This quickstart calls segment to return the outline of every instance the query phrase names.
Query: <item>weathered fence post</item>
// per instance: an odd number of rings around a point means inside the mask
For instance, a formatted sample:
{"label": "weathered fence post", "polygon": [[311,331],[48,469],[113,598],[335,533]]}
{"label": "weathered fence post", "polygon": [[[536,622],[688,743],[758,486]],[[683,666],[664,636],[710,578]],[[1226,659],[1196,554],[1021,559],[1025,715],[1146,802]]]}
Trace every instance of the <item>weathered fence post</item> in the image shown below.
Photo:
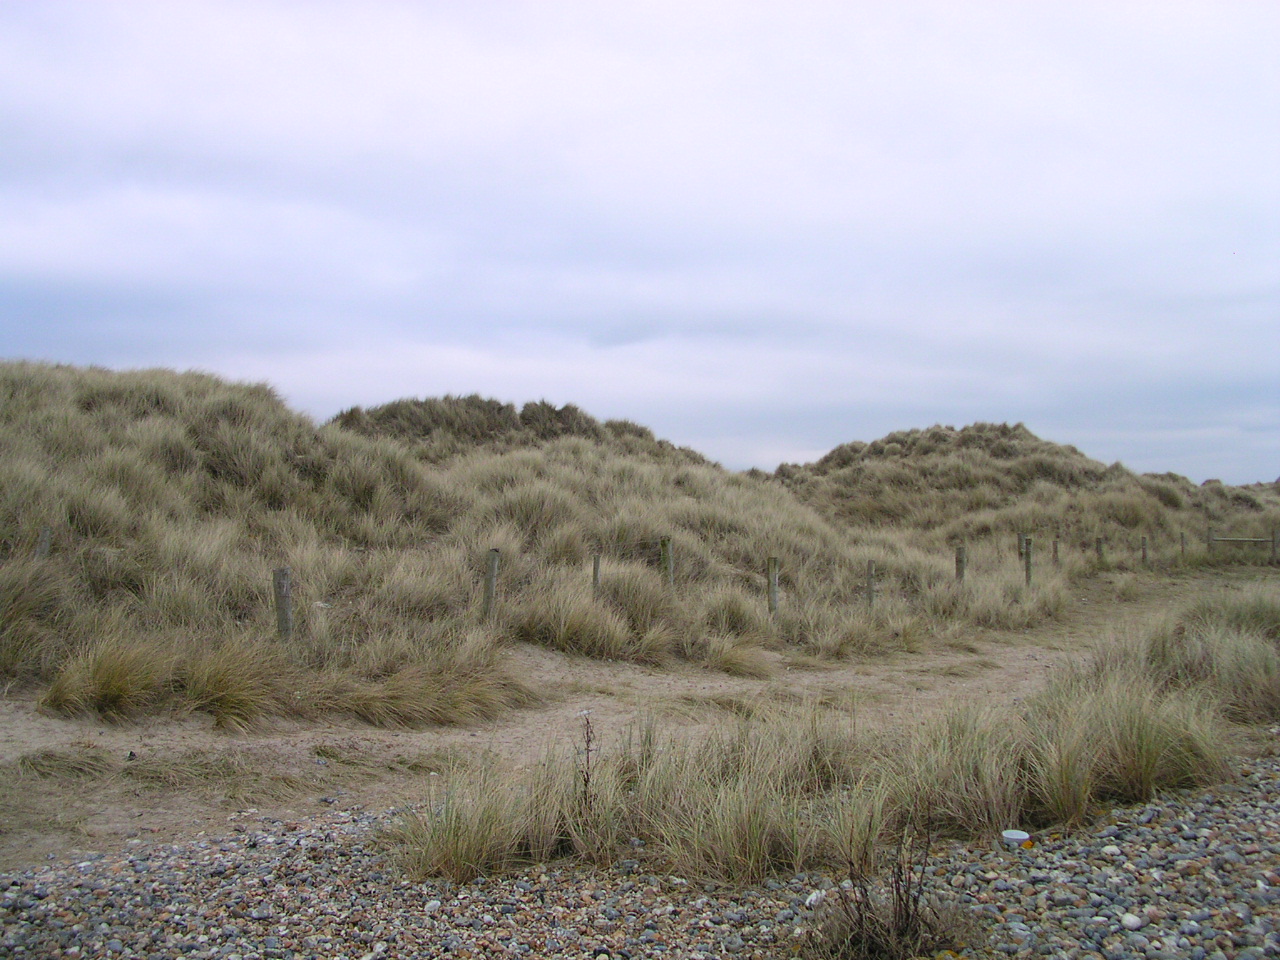
{"label": "weathered fence post", "polygon": [[965,578],[967,563],[967,559],[966,546],[962,544],[956,547],[955,558],[955,576],[957,581],[962,583]]}
{"label": "weathered fence post", "polygon": [[51,550],[52,540],[52,528],[49,526],[43,526],[40,530],[35,548],[35,558],[40,559],[47,558]]}
{"label": "weathered fence post", "polygon": [[492,548],[488,551],[486,571],[483,590],[482,617],[486,619],[491,615],[495,601],[500,558],[500,549]]}
{"label": "weathered fence post", "polygon": [[778,573],[779,561],[777,557],[767,557],[768,611],[771,616],[776,616],[778,608]]}
{"label": "weathered fence post", "polygon": [[1213,552],[1213,546],[1214,540],[1213,529],[1211,526],[1207,528],[1206,545],[1206,551],[1209,556],[1212,556]]}
{"label": "weathered fence post", "polygon": [[868,560],[866,580],[866,590],[867,604],[868,608],[872,607],[874,603],[875,583],[875,564],[873,560]]}
{"label": "weathered fence post", "polygon": [[664,537],[660,539],[660,562],[664,572],[669,587],[674,588],[674,562],[671,539],[670,537]]}
{"label": "weathered fence post", "polygon": [[1104,561],[1104,552],[1103,537],[1095,537],[1095,547],[1097,559],[1100,563]]}
{"label": "weathered fence post", "polygon": [[1055,566],[1059,565],[1060,561],[1059,552],[1060,540],[1055,538],[1052,542],[1052,561]]}
{"label": "weathered fence post", "polygon": [[592,584],[593,592],[598,594],[600,589],[601,567],[601,555],[598,553],[593,556],[592,569]]}
{"label": "weathered fence post", "polygon": [[1144,535],[1141,539],[1141,558],[1144,565],[1148,564],[1148,537]]}
{"label": "weathered fence post", "polygon": [[286,641],[291,639],[294,627],[291,585],[291,571],[287,566],[273,570],[273,585],[276,610],[278,634],[281,640]]}
{"label": "weathered fence post", "polygon": [[1027,587],[1032,586],[1032,548],[1033,542],[1031,537],[1027,537],[1024,542],[1024,556],[1025,582]]}
{"label": "weathered fence post", "polygon": [[1186,533],[1184,531],[1180,533],[1180,539],[1181,559],[1185,562],[1186,554]]}
{"label": "weathered fence post", "polygon": [[1273,564],[1277,561],[1277,530],[1273,528],[1271,543],[1271,552],[1270,559]]}

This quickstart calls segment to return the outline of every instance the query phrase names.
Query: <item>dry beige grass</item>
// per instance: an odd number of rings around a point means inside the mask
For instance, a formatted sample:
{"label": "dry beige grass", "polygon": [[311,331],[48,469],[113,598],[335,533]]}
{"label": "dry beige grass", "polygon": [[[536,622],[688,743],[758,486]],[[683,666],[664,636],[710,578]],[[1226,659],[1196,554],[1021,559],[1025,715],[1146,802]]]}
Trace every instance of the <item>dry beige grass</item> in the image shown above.
{"label": "dry beige grass", "polygon": [[[597,422],[575,408],[532,403],[521,410],[475,397],[405,402],[346,413],[322,427],[287,409],[269,388],[159,370],[124,372],[5,362],[0,376],[0,678],[47,685],[47,709],[118,717],[172,708],[208,711],[222,725],[242,727],[265,715],[339,712],[386,724],[467,722],[527,701],[534,694],[505,673],[503,649],[518,640],[588,656],[660,664],[684,660],[737,675],[767,676],[779,654],[841,659],[918,648],[945,623],[1022,627],[1057,614],[1073,578],[1092,575],[1092,536],[1107,536],[1110,566],[1132,561],[1122,542],[1148,531],[1164,564],[1177,534],[1212,521],[1225,533],[1259,530],[1277,518],[1274,493],[1134,475],[1038,440],[1019,427],[934,428],[840,449],[810,467],[733,474],[626,421]],[[275,641],[270,571],[286,564],[294,572],[296,632],[289,642]],[[486,557],[495,546],[502,552],[496,611],[484,621],[479,602]],[[1035,586],[1026,588],[1012,550],[1015,531],[1033,534],[1039,549]],[[780,611],[773,619],[766,612],[764,567],[770,555],[780,559]],[[963,539],[970,549],[967,581],[954,583],[952,548]],[[673,544],[674,585],[659,566],[660,539]],[[867,565],[876,569],[875,605],[866,608]],[[1062,563],[1052,566],[1045,544],[1062,537]],[[591,587],[591,561],[602,556],[600,589]],[[35,555],[44,529],[54,533],[47,556]]]}
{"label": "dry beige grass", "polygon": [[[1104,649],[1086,665],[1059,671],[1041,693],[1021,704],[955,707],[910,734],[859,732],[850,714],[814,701],[761,700],[723,707],[740,717],[704,740],[681,737],[651,721],[635,730],[620,749],[603,755],[595,752],[588,716],[575,754],[552,753],[521,775],[488,766],[479,777],[469,770],[443,782],[422,813],[409,817],[390,840],[411,873],[459,879],[569,854],[600,864],[636,854],[627,838],[644,840],[642,856],[659,869],[741,883],[812,869],[870,868],[877,842],[913,826],[933,834],[991,837],[1011,825],[1042,827],[1084,823],[1101,805],[1149,800],[1158,790],[1212,783],[1227,777],[1242,736],[1228,718],[1243,717],[1238,692],[1221,683],[1216,669],[1177,672],[1161,656],[1168,630],[1159,627],[1148,636]],[[1240,630],[1276,651],[1275,627],[1280,600],[1260,594],[1207,600],[1182,615],[1197,624],[1248,621]],[[1198,664],[1233,660],[1240,649],[1234,636],[1209,629],[1194,650]]]}
{"label": "dry beige grass", "polygon": [[[1233,488],[1212,480],[1199,487],[1178,475],[1136,475],[1118,463],[1108,466],[1089,459],[1073,447],[1056,445],[1037,438],[1021,424],[976,424],[959,430],[943,426],[897,432],[875,442],[844,444],[811,465],[783,465],[777,473],[802,499],[825,514],[856,525],[893,526],[935,531],[954,543],[995,538],[1012,549],[1019,534],[1032,536],[1042,552],[1057,538],[1064,556],[1084,560],[1100,536],[1113,563],[1136,564],[1142,535],[1147,535],[1154,564],[1181,561],[1181,535],[1188,537],[1192,560],[1202,560],[1207,526],[1215,526],[1219,535],[1267,537],[1280,525],[1280,498],[1275,483]],[[1266,558],[1225,547],[1218,548],[1218,562]]]}

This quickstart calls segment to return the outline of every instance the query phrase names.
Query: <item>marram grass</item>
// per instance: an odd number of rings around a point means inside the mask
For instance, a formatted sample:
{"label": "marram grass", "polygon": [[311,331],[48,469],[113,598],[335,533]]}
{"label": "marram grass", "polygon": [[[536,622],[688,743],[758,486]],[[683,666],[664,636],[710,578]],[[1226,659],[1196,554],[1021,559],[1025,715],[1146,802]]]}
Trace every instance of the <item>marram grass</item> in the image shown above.
{"label": "marram grass", "polygon": [[[502,649],[521,641],[573,654],[659,665],[685,660],[734,675],[765,676],[785,657],[849,658],[917,648],[940,626],[959,622],[1018,629],[1059,614],[1073,578],[1089,575],[1088,548],[1097,534],[1108,538],[1109,563],[1122,563],[1121,539],[1146,530],[1166,563],[1180,534],[1212,523],[1247,533],[1277,520],[1275,500],[1266,490],[1189,486],[1178,478],[1139,477],[1037,439],[1020,427],[934,428],[842,448],[806,467],[734,474],[627,421],[597,422],[576,408],[534,403],[520,409],[475,397],[403,402],[346,413],[321,426],[287,408],[270,388],[163,370],[124,372],[9,361],[0,370],[0,677],[44,686],[47,709],[124,716],[167,709],[198,709],[233,727],[266,715],[339,711],[384,724],[460,722],[526,701],[532,695],[504,672]],[[295,631],[288,641],[275,641],[272,570],[292,569]],[[1034,534],[1040,559],[1033,588],[1023,586],[1012,546],[1016,530]],[[482,585],[490,549],[501,550],[494,609],[483,618]],[[778,613],[767,611],[765,563],[779,558]],[[952,551],[962,539],[970,547],[967,581],[955,584]],[[659,559],[662,538],[672,542],[674,584]],[[420,680],[446,662],[452,686]],[[1060,566],[1047,561],[1049,536],[1062,537]],[[481,636],[464,656],[455,648],[463,635]],[[876,602],[866,605],[869,568]]]}
{"label": "marram grass", "polygon": [[[1160,638],[1159,628],[1148,637],[1103,651],[1081,667],[1059,669],[1042,692],[1020,704],[954,707],[908,733],[862,733],[849,718],[814,701],[758,710],[702,740],[647,722],[609,751],[594,749],[587,717],[575,748],[555,750],[524,770],[457,770],[388,839],[411,873],[465,879],[567,855],[601,864],[638,855],[660,870],[747,884],[766,876],[818,869],[841,871],[873,862],[875,846],[913,824],[936,835],[992,838],[1009,826],[1074,828],[1110,805],[1147,801],[1158,791],[1207,785],[1229,777],[1241,734],[1227,717],[1239,714],[1229,689],[1215,683],[1211,674],[1172,682],[1166,665],[1151,658],[1145,640]],[[1195,621],[1230,618],[1239,601],[1212,600],[1188,612]],[[1214,655],[1233,656],[1233,642],[1211,632],[1203,639]]]}

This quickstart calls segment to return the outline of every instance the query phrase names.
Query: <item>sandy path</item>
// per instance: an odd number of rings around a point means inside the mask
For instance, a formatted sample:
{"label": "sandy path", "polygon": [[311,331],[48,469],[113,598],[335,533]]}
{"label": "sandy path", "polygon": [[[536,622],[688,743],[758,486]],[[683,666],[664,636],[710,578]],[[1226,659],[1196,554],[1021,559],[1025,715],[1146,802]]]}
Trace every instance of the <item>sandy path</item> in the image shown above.
{"label": "sandy path", "polygon": [[[208,717],[160,718],[120,726],[36,714],[33,695],[0,696],[0,765],[42,750],[99,748],[120,763],[132,752],[138,763],[161,764],[184,756],[233,758],[239,774],[231,781],[174,778],[171,786],[141,786],[130,778],[108,777],[77,783],[26,776],[0,785],[0,869],[18,869],[49,857],[75,857],[117,849],[134,837],[167,838],[227,832],[251,805],[254,815],[293,819],[333,804],[387,807],[415,795],[434,754],[491,750],[518,761],[539,757],[550,742],[574,740],[586,709],[603,744],[612,741],[638,719],[649,714],[691,730],[725,720],[733,708],[759,700],[817,696],[853,708],[860,724],[875,726],[915,722],[957,698],[1008,702],[1036,690],[1054,665],[1086,654],[1098,644],[1183,604],[1203,590],[1236,589],[1261,577],[1280,583],[1279,573],[1255,569],[1130,578],[1133,600],[1120,600],[1114,580],[1104,577],[1077,587],[1062,618],[1023,632],[966,629],[927,641],[919,652],[821,668],[780,669],[770,680],[737,679],[692,668],[662,670],[573,658],[530,647],[513,650],[515,672],[550,695],[548,703],[475,728],[387,731],[349,723],[300,724],[279,722],[244,735],[213,730]],[[272,800],[272,774],[299,779],[286,799]],[[339,761],[358,758],[359,767]]]}

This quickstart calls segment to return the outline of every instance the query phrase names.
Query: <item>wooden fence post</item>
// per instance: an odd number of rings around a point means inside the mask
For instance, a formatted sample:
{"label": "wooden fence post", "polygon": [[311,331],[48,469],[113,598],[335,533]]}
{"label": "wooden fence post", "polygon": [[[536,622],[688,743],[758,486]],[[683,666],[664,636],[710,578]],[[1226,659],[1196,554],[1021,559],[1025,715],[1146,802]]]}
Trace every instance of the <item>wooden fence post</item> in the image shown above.
{"label": "wooden fence post", "polygon": [[1148,564],[1148,537],[1144,535],[1141,539],[1141,558],[1144,565]]}
{"label": "wooden fence post", "polygon": [[1271,543],[1271,554],[1270,558],[1272,563],[1277,562],[1277,530],[1273,528]]}
{"label": "wooden fence post", "polygon": [[870,610],[874,603],[875,583],[875,564],[873,560],[868,560],[867,568],[866,589],[867,605]]}
{"label": "wooden fence post", "polygon": [[40,529],[35,549],[35,558],[40,559],[47,558],[51,550],[52,540],[52,528],[49,526],[44,526]]}
{"label": "wooden fence post", "polygon": [[1024,558],[1025,552],[1025,536],[1019,532],[1018,537],[1018,556],[1020,560]]}
{"label": "wooden fence post", "polygon": [[962,544],[956,547],[955,558],[955,576],[957,581],[963,583],[966,574],[967,560],[966,546]]}
{"label": "wooden fence post", "polygon": [[674,562],[671,539],[670,537],[664,537],[660,539],[660,563],[663,569],[669,587],[674,589]]}
{"label": "wooden fence post", "polygon": [[1059,565],[1060,561],[1059,551],[1060,541],[1055,538],[1052,542],[1052,561],[1055,566]]}
{"label": "wooden fence post", "polygon": [[778,608],[778,571],[779,561],[777,557],[767,557],[768,598],[768,611],[771,616],[776,616]]}
{"label": "wooden fence post", "polygon": [[487,567],[484,581],[482,611],[482,616],[485,620],[491,615],[495,600],[500,558],[500,550],[496,548],[491,548],[488,553],[487,560]]}
{"label": "wooden fence post", "polygon": [[1181,560],[1185,561],[1186,555],[1186,533],[1184,531],[1180,533]]}
{"label": "wooden fence post", "polygon": [[1104,561],[1104,554],[1103,537],[1095,537],[1095,547],[1097,559],[1100,563]]}
{"label": "wooden fence post", "polygon": [[1025,582],[1027,587],[1032,586],[1032,548],[1033,542],[1031,537],[1026,537],[1024,544],[1024,554]]}
{"label": "wooden fence post", "polygon": [[1206,545],[1206,551],[1209,556],[1212,556],[1213,552],[1213,546],[1214,540],[1213,529],[1211,526],[1207,528]]}
{"label": "wooden fence post", "polygon": [[601,565],[601,555],[598,553],[593,556],[592,569],[592,581],[593,593],[598,594],[600,589]]}
{"label": "wooden fence post", "polygon": [[291,579],[291,571],[287,566],[273,570],[273,584],[276,609],[278,635],[282,641],[288,641],[292,638],[294,626],[292,602]]}

